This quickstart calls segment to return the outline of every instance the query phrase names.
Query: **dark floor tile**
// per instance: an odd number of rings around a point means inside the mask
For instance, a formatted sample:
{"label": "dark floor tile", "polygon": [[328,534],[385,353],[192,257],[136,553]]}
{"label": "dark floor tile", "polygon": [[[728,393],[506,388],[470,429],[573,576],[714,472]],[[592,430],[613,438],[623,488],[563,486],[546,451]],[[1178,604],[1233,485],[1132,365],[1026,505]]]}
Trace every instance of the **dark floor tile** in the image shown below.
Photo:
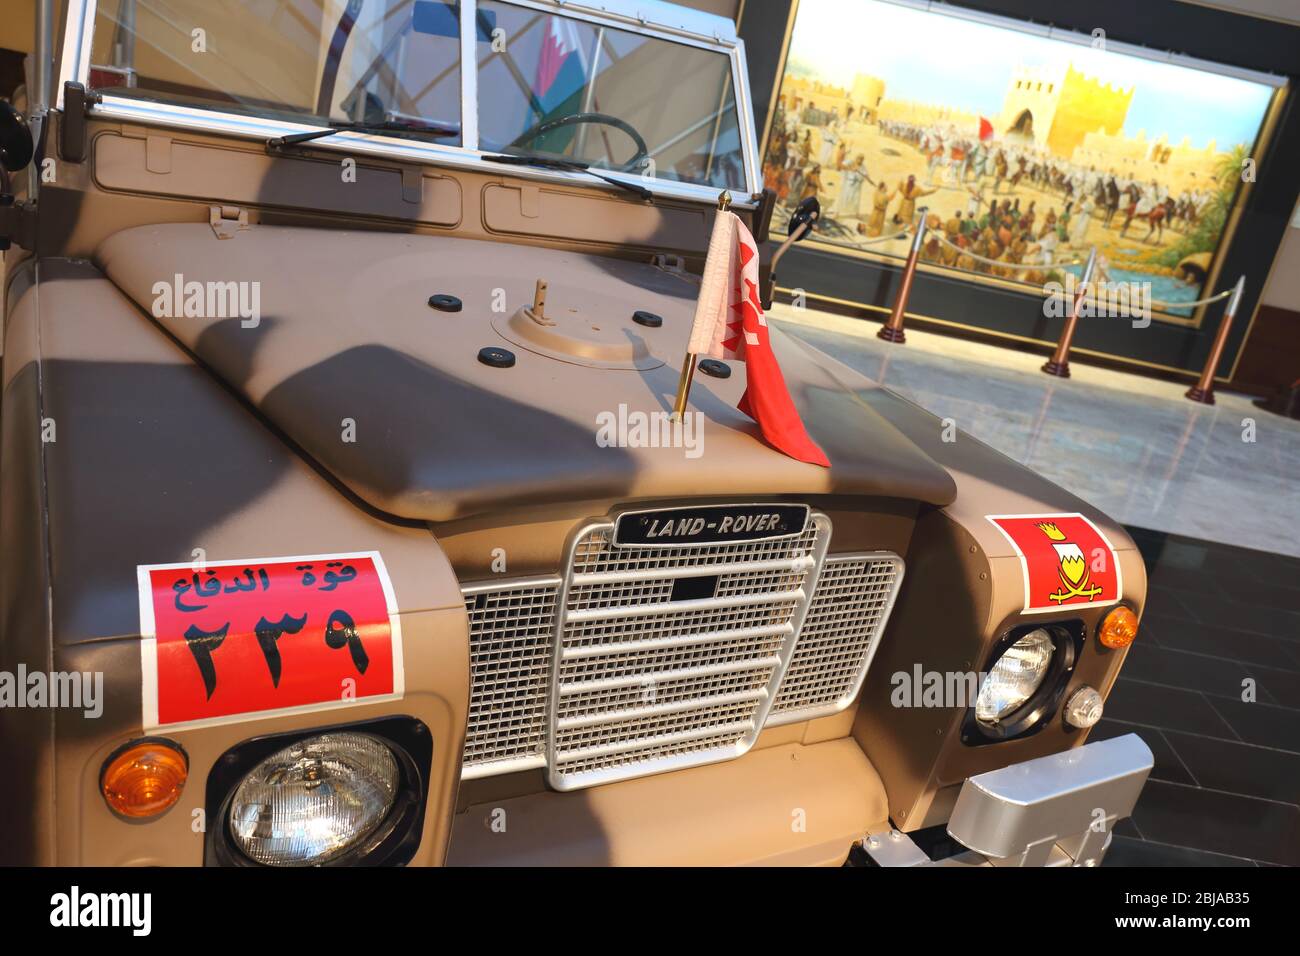
{"label": "dark floor tile", "polygon": [[1179,762],[1187,768],[1201,787],[1300,805],[1300,755],[1252,745],[1169,731],[1163,734]]}
{"label": "dark floor tile", "polygon": [[1228,739],[1237,739],[1228,723],[1210,706],[1209,700],[1198,692],[1152,684],[1129,679],[1122,673],[1104,705],[1106,716],[1118,721],[1160,728],[1175,729]]}
{"label": "dark floor tile", "polygon": [[1208,593],[1216,597],[1225,598],[1231,597],[1221,590],[1221,579],[1216,573],[1192,569],[1175,564],[1163,563],[1153,564],[1149,561],[1147,565],[1148,586],[1169,592],[1176,597],[1187,592]]}
{"label": "dark floor tile", "polygon": [[1160,647],[1191,652],[1277,668],[1294,670],[1298,667],[1290,642],[1274,637],[1191,620],[1170,618],[1155,614],[1148,614],[1143,617],[1139,632],[1139,640],[1150,637]]}
{"label": "dark floor tile", "polygon": [[1238,602],[1245,602],[1261,606],[1295,612],[1300,610],[1300,572],[1292,572],[1283,580],[1267,580],[1252,578],[1239,579],[1231,583],[1231,592],[1229,597]]}
{"label": "dark floor tile", "polygon": [[1272,555],[1243,550],[1233,553],[1217,542],[1170,536],[1159,546],[1148,545],[1143,554],[1148,580],[1158,585],[1180,591],[1200,590],[1218,597],[1230,596],[1232,587],[1244,580],[1278,572],[1279,563]]}
{"label": "dark floor tile", "polygon": [[[1253,665],[1247,665],[1215,657],[1158,647],[1144,641],[1141,637],[1130,649],[1123,664],[1122,674],[1126,678],[1162,684],[1201,692],[1210,695],[1241,699],[1246,678],[1254,678],[1257,689],[1263,680],[1252,669]],[[1271,669],[1270,674],[1290,673]],[[1300,682],[1300,672],[1295,677]]]}
{"label": "dark floor tile", "polygon": [[1215,698],[1208,701],[1218,714],[1222,716],[1240,739],[1246,742],[1300,754],[1300,717],[1295,710],[1259,702],[1252,703]]}
{"label": "dark floor tile", "polygon": [[1209,544],[1210,553],[1204,566],[1206,571],[1219,575],[1223,592],[1233,595],[1236,584],[1247,585],[1253,581],[1280,583],[1295,579],[1300,573],[1300,559],[1265,551],[1255,551],[1217,544]]}
{"label": "dark floor tile", "polygon": [[1113,828],[1113,833],[1117,836],[1129,837],[1140,840],[1141,836],[1140,832],[1131,819],[1126,817],[1116,822]]}
{"label": "dark floor tile", "polygon": [[1151,749],[1154,761],[1150,778],[1191,785],[1198,783],[1179,759],[1178,755],[1159,729],[1144,727],[1105,718],[1091,730],[1088,738],[1089,742],[1109,739],[1131,733],[1137,734]]}
{"label": "dark floor tile", "polygon": [[[1247,675],[1255,679],[1259,700],[1300,711],[1300,670],[1284,670],[1253,665],[1243,665]],[[1300,721],[1300,712],[1295,718]]]}
{"label": "dark floor tile", "polygon": [[1300,807],[1210,790],[1151,780],[1145,787],[1133,815],[1134,821],[1146,839],[1153,842],[1295,866],[1300,864]]}
{"label": "dark floor tile", "polygon": [[1107,867],[1251,867],[1255,864],[1247,859],[1206,852],[1185,847],[1156,844],[1125,836],[1121,836],[1117,828],[1110,848],[1101,865]]}
{"label": "dark floor tile", "polygon": [[1284,643],[1289,644],[1292,650],[1300,649],[1300,629],[1292,631],[1278,631],[1274,636],[1282,640]]}
{"label": "dark floor tile", "polygon": [[1178,599],[1177,592],[1169,589],[1149,585],[1144,606],[1143,620],[1152,615],[1182,620],[1192,619],[1191,612],[1186,609]]}
{"label": "dark floor tile", "polygon": [[1226,599],[1218,594],[1188,591],[1178,593],[1179,603],[1192,614],[1195,620],[1214,626],[1242,631],[1247,631],[1292,641],[1300,639],[1300,608],[1279,608],[1242,601]]}
{"label": "dark floor tile", "polygon": [[1157,538],[1149,533],[1144,535],[1134,534],[1137,529],[1129,528],[1149,565],[1167,564],[1214,574],[1223,581],[1233,584],[1252,579],[1283,582],[1300,577],[1300,558],[1170,534]]}

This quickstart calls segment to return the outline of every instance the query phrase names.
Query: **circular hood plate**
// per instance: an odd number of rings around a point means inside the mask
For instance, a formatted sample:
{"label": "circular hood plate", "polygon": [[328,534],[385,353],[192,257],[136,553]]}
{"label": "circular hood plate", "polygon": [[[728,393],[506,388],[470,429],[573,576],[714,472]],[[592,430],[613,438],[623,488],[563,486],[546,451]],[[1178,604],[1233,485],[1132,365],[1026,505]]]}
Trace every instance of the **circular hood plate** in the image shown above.
{"label": "circular hood plate", "polygon": [[632,321],[632,311],[619,318],[602,318],[573,309],[547,305],[544,320],[538,321],[530,307],[518,309],[511,316],[494,316],[493,327],[502,338],[523,349],[568,363],[598,368],[638,370],[644,371],[663,366],[665,362],[651,354],[644,334],[646,330]]}

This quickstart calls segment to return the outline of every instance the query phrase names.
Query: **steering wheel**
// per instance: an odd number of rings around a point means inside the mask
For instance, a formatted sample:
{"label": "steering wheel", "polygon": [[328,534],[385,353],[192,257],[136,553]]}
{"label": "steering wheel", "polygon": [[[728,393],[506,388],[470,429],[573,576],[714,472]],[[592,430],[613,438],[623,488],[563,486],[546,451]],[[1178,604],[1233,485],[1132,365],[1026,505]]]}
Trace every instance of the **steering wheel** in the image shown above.
{"label": "steering wheel", "polygon": [[0,100],[0,169],[10,172],[18,172],[27,166],[32,160],[34,151],[33,140],[27,121],[22,114],[7,101]]}
{"label": "steering wheel", "polygon": [[624,172],[639,172],[642,162],[648,158],[649,148],[641,134],[627,122],[617,117],[597,112],[578,112],[537,124],[516,137],[506,148],[518,147],[559,129],[582,124],[594,124],[610,126],[622,131],[633,140],[637,150],[634,156],[617,169]]}

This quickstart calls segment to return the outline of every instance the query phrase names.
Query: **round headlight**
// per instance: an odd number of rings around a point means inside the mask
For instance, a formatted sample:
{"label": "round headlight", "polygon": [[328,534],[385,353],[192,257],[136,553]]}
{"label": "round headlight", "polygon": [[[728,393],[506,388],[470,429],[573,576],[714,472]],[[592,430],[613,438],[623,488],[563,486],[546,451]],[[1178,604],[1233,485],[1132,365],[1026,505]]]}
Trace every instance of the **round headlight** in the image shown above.
{"label": "round headlight", "polygon": [[295,866],[319,864],[334,859],[361,843],[379,827],[395,803],[400,776],[397,760],[386,745],[374,737],[353,733],[329,733],[297,742],[266,758],[244,777],[232,798],[229,828],[234,845],[254,861],[268,865]]}
{"label": "round headlight", "polygon": [[1031,698],[1041,685],[1048,672],[1055,653],[1055,644],[1049,632],[1040,628],[1027,633],[1006,650],[991,668],[979,692],[975,706],[976,720],[993,724],[1019,709]]}

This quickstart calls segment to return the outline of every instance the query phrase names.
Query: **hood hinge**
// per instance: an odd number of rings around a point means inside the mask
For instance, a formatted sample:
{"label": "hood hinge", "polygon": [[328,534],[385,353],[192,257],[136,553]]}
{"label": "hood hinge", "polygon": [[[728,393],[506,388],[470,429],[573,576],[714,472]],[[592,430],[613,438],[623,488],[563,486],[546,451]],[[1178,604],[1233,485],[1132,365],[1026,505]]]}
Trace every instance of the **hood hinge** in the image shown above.
{"label": "hood hinge", "polygon": [[214,205],[209,207],[209,222],[217,239],[229,239],[234,237],[237,232],[244,231],[249,228],[248,210],[238,206],[218,206]]}

